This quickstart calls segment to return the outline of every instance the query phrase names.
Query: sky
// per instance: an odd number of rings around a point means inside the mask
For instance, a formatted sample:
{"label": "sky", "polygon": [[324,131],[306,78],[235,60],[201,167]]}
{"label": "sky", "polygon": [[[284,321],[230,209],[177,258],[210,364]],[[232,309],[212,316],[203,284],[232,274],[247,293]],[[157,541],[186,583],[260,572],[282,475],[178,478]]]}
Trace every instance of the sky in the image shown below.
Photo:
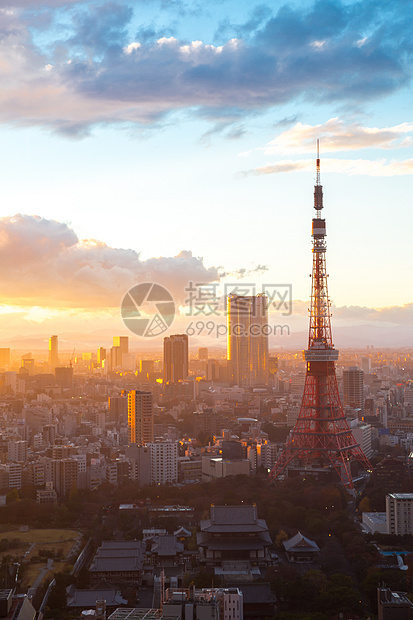
{"label": "sky", "polygon": [[[221,299],[226,285],[291,286],[292,315],[273,314],[272,321],[290,325],[290,339],[274,339],[275,346],[299,346],[307,326],[311,263],[311,228],[316,142],[320,138],[321,170],[327,226],[327,259],[330,293],[333,303],[333,328],[341,346],[368,345],[413,346],[412,256],[413,140],[412,95],[413,5],[406,0],[317,1],[153,0],[116,1],[56,0],[2,0],[0,11],[0,288],[0,342],[40,341],[55,332],[68,347],[76,341],[87,347],[107,343],[110,333],[127,333],[120,314],[121,302],[129,288],[142,282],[156,282],[168,288],[175,300],[178,315],[168,334],[184,330],[189,320],[187,286],[191,282],[213,286]],[[226,323],[222,308],[213,321]],[[204,332],[192,342],[203,344]],[[149,346],[135,338],[136,347]]]}

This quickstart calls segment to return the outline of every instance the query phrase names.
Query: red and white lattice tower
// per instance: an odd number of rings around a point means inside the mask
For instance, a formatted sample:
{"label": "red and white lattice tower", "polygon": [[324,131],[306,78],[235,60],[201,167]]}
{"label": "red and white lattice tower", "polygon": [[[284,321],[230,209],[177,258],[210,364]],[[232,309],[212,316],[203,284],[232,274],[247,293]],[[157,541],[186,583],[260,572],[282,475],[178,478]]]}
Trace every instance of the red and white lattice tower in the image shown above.
{"label": "red and white lattice tower", "polygon": [[307,367],[305,384],[300,413],[284,449],[270,474],[274,479],[284,473],[289,466],[307,467],[322,466],[333,466],[343,484],[352,489],[353,481],[350,466],[351,462],[357,460],[367,470],[372,469],[369,461],[355,440],[344,414],[339,395],[335,370],[335,362],[338,358],[338,350],[334,349],[332,341],[330,303],[328,294],[325,253],[326,255],[326,221],[320,217],[323,206],[323,190],[320,181],[320,168],[319,145],[317,140],[317,174],[314,192],[314,207],[317,215],[312,221],[313,255],[311,302],[308,348],[304,353]]}

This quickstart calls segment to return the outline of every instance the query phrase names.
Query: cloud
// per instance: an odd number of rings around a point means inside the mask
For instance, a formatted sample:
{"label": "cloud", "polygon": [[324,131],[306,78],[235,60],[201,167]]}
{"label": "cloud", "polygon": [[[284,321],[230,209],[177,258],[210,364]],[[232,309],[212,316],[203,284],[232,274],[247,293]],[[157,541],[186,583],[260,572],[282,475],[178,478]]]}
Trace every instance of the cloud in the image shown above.
{"label": "cloud", "polygon": [[361,321],[370,322],[383,322],[388,324],[409,326],[413,326],[413,303],[409,303],[402,306],[393,306],[378,308],[372,308],[360,306],[354,306],[334,307],[333,311],[335,319],[348,319],[360,323]]}
{"label": "cloud", "polygon": [[191,251],[183,251],[174,257],[161,257],[141,260],[138,253],[131,249],[114,248],[95,240],[79,240],[76,234],[67,224],[32,216],[18,214],[14,216],[0,219],[0,262],[2,266],[0,281],[3,304],[18,306],[50,306],[52,301],[54,307],[77,308],[116,308],[129,288],[139,282],[150,281],[162,284],[168,288],[178,302],[186,296],[184,290],[190,280],[200,282],[210,282],[219,279],[217,268],[205,268],[202,260],[192,255]]}
{"label": "cloud", "polygon": [[84,1],[82,0],[41,0],[41,2],[38,0],[4,0],[3,5],[4,10],[14,10],[18,8],[32,9],[39,10],[39,7],[49,7],[53,8],[62,7],[70,5]]}
{"label": "cloud", "polygon": [[329,152],[357,150],[367,148],[378,148],[387,149],[411,146],[413,142],[412,134],[413,130],[413,123],[403,123],[395,126],[379,128],[375,127],[366,127],[356,122],[347,122],[334,117],[323,124],[313,125],[297,123],[291,128],[282,133],[271,141],[264,150],[267,154],[278,153],[304,153],[309,152],[314,153],[317,138],[320,138],[322,153]]}
{"label": "cloud", "polygon": [[[227,38],[214,45],[208,41],[180,40],[166,30],[154,39],[131,35],[132,26],[139,18],[136,4],[131,7],[112,2],[86,4],[76,10],[76,2],[64,9],[65,27],[57,42],[54,21],[50,26],[50,32],[42,32],[42,49],[36,45],[36,16],[27,10],[23,21],[3,14],[5,34],[0,37],[0,78],[3,84],[0,99],[0,122],[27,126],[39,125],[71,135],[87,135],[89,127],[105,123],[157,123],[171,113],[186,109],[190,114],[211,113],[216,119],[220,110],[226,119],[230,110],[239,109],[243,115],[260,112],[273,106],[304,98],[317,102],[333,101],[359,104],[392,93],[407,84],[412,76],[411,7],[382,1],[361,0],[351,3],[318,0],[308,7],[292,8],[283,5],[274,16],[264,6],[254,11],[248,21],[239,27],[229,25]],[[35,7],[38,3],[20,0],[20,6]],[[54,68],[49,71],[43,70],[48,64]]]}
{"label": "cloud", "polygon": [[257,264],[258,265],[249,269],[245,268],[241,268],[233,271],[225,272],[220,273],[220,278],[226,278],[233,277],[231,278],[242,279],[254,275],[262,274],[270,269],[268,265]]}
{"label": "cloud", "polygon": [[[376,176],[400,176],[413,174],[413,159],[397,161],[356,159],[345,159],[323,158],[322,163],[323,171],[338,173],[348,174],[353,176],[357,175]],[[238,176],[248,176],[252,175],[257,176],[290,172],[303,171],[314,171],[315,159],[290,160],[283,160],[247,171],[241,172]]]}
{"label": "cloud", "polygon": [[[413,303],[409,303],[401,306],[374,307],[360,306],[338,306],[331,304],[334,325],[345,324],[355,324],[359,325],[373,323],[385,323],[389,325],[398,325],[413,326]],[[293,317],[309,316],[309,301],[293,300],[292,305],[293,313]]]}

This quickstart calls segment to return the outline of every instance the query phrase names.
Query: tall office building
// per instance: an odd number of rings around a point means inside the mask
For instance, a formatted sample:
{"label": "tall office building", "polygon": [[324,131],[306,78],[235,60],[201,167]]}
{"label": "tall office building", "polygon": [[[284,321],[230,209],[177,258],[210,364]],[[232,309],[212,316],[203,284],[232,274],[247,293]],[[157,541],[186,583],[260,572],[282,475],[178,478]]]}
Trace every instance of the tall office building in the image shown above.
{"label": "tall office building", "polygon": [[111,355],[110,364],[112,370],[123,367],[123,356],[129,354],[129,338],[126,336],[113,336],[113,345],[110,351]]}
{"label": "tall office building", "polygon": [[128,418],[128,402],[127,393],[123,394],[125,395],[114,397],[110,396],[108,400],[109,410],[109,416],[110,422],[113,422],[117,424],[121,424],[125,422]]}
{"label": "tall office building", "polygon": [[369,357],[362,356],[361,359],[361,368],[365,374],[366,375],[372,374],[371,373],[371,358]]}
{"label": "tall office building", "polygon": [[49,338],[49,367],[50,365],[53,369],[54,368],[59,365],[58,350],[58,335],[54,335]]}
{"label": "tall office building", "polygon": [[133,390],[128,393],[128,419],[129,441],[132,444],[144,445],[153,442],[154,437],[153,426],[153,416],[152,393],[138,390]]}
{"label": "tall office building", "polygon": [[386,498],[387,534],[398,535],[411,535],[413,532],[413,493],[392,493],[385,496]]}
{"label": "tall office building", "polygon": [[34,373],[35,369],[35,361],[33,357],[32,358],[32,353],[26,353],[28,354],[24,354],[21,358],[21,367],[25,373],[30,375],[31,377]]}
{"label": "tall office building", "polygon": [[129,337],[127,336],[114,336],[113,339],[113,346],[115,347],[119,347],[121,351],[122,354],[126,354],[129,353]]}
{"label": "tall office building", "polygon": [[364,411],[364,373],[359,367],[353,366],[343,371],[343,401],[344,406],[348,406],[353,408],[360,409],[362,414]]}
{"label": "tall office building", "polygon": [[176,383],[183,380],[186,380],[188,376],[188,336],[185,334],[179,334],[164,338],[164,383]]}
{"label": "tall office building", "polygon": [[241,296],[230,294],[227,301],[227,356],[229,367],[229,379],[231,383],[241,386],[265,385],[268,380],[268,303],[266,295],[246,296]]}
{"label": "tall office building", "polygon": [[204,347],[200,347],[198,350],[198,359],[204,361],[208,361],[208,348]]}
{"label": "tall office building", "polygon": [[101,367],[103,362],[104,361],[106,360],[106,348],[102,347],[99,347],[97,350],[97,362]]}
{"label": "tall office building", "polygon": [[153,373],[155,369],[155,364],[154,360],[142,359],[140,361],[139,368],[140,372],[145,374],[148,375],[149,373]]}
{"label": "tall office building", "polygon": [[150,445],[151,453],[151,483],[163,485],[169,483],[176,483],[178,479],[178,444],[175,442],[168,441],[166,442],[153,443]]}
{"label": "tall office building", "polygon": [[78,463],[76,459],[68,458],[53,458],[44,458],[44,479],[46,483],[52,483],[53,487],[60,498],[67,497],[71,491],[77,489],[78,477]]}

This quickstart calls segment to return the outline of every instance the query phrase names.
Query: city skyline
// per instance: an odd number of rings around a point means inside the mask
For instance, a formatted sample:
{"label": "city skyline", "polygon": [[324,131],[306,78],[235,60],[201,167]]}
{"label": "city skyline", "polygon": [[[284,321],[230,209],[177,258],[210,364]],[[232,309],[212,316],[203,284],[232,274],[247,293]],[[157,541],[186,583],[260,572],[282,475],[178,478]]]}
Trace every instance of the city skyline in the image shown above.
{"label": "city skyline", "polygon": [[[59,342],[96,343],[104,334],[121,332],[120,303],[130,287],[142,281],[157,282],[169,288],[180,310],[166,336],[186,330],[185,289],[190,282],[219,283],[292,284],[293,315],[274,318],[274,322],[290,325],[292,338],[273,340],[273,346],[299,346],[308,324],[311,200],[316,139],[320,137],[322,174],[329,215],[328,244],[335,337],[339,345],[413,346],[413,305],[407,275],[412,265],[410,242],[413,147],[410,105],[410,16],[402,3],[375,3],[367,10],[365,2],[301,2],[272,6],[259,3],[212,2],[206,8],[193,1],[186,3],[104,3],[85,0],[62,2],[20,0],[0,9],[3,32],[0,48],[3,89],[0,128],[3,150],[2,208],[0,212],[0,256],[3,264],[0,342],[4,344],[59,335]],[[152,345],[133,337],[134,347]],[[163,337],[152,341],[154,349],[160,346]]]}

